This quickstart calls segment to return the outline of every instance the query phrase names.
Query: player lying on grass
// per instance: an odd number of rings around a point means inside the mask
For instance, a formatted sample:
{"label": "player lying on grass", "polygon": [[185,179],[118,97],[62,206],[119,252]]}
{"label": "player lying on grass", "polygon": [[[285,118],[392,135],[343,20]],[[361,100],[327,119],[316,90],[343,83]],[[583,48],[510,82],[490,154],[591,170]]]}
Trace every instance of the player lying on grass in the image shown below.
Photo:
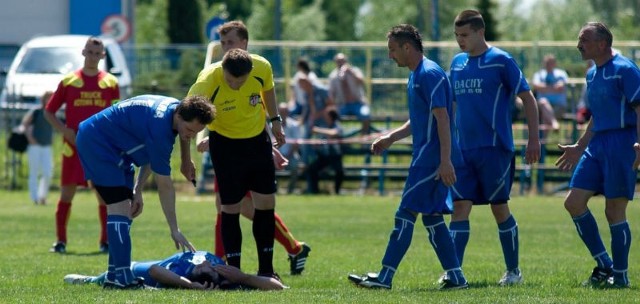
{"label": "player lying on grass", "polygon": [[[132,262],[131,270],[136,277],[143,280],[145,286],[157,288],[180,288],[206,290],[279,290],[288,288],[275,278],[258,276],[244,273],[237,268],[228,265],[220,258],[206,251],[187,252],[175,254],[163,260],[136,262]],[[71,284],[88,284],[92,283],[102,286],[107,272],[97,276],[89,276],[77,274],[69,274],[64,277],[65,282]]]}

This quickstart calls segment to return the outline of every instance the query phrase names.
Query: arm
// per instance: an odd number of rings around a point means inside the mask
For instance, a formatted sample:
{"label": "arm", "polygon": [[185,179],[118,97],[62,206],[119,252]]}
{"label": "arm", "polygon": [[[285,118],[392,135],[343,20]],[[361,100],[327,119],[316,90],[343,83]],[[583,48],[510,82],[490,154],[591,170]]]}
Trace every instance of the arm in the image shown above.
{"label": "arm", "polygon": [[[267,113],[269,118],[277,117],[278,113],[277,105],[276,101],[275,88],[263,92],[263,96],[265,103]],[[278,121],[271,122],[271,127],[272,133],[276,140],[275,146],[278,147],[286,143],[284,132],[282,126],[282,122]]]}
{"label": "arm", "polygon": [[439,107],[432,110],[433,115],[436,119],[438,136],[440,143],[440,163],[437,174],[436,179],[441,179],[446,186],[450,186],[454,184],[456,180],[455,171],[451,159],[451,146],[452,144],[450,126],[451,126],[449,116],[445,108]]}
{"label": "arm", "polygon": [[239,269],[235,267],[227,265],[215,265],[214,268],[216,272],[217,272],[228,280],[234,283],[237,283],[253,287],[254,288],[262,290],[280,290],[286,288],[281,282],[274,278],[270,277],[265,277],[248,274],[244,273]]}
{"label": "arm", "polygon": [[525,154],[525,161],[530,164],[533,163],[538,162],[540,158],[540,154],[539,125],[538,127],[539,120],[537,103],[531,92],[532,91],[524,91],[517,95],[522,101],[524,106],[526,119],[528,126],[528,141]]}
{"label": "arm", "polygon": [[46,120],[51,124],[53,128],[59,132],[61,132],[64,138],[69,142],[74,145],[75,145],[75,141],[76,133],[74,130],[67,127],[55,116],[55,113],[52,113],[48,111],[44,110],[43,114]]}
{"label": "arm", "polygon": [[144,185],[149,176],[151,172],[150,165],[143,165],[139,170],[135,185],[134,186],[134,197],[132,203],[131,213],[131,217],[134,218],[141,214],[143,210],[143,199],[142,194],[144,187]]}
{"label": "arm", "polygon": [[179,139],[180,143],[181,161],[181,165],[180,170],[182,174],[187,180],[191,181],[195,181],[196,175],[196,170],[194,162],[191,158],[190,149],[190,139],[182,140],[184,139]]}
{"label": "arm", "polygon": [[29,144],[37,144],[37,142],[34,136],[33,135],[33,115],[34,111],[29,111],[23,118],[21,122],[21,127],[24,131],[24,133],[28,140]]}
{"label": "arm", "polygon": [[316,133],[330,137],[338,137],[340,136],[340,132],[339,128],[327,128],[314,126],[312,129],[312,132]]}
{"label": "arm", "polygon": [[381,154],[384,150],[388,149],[393,143],[399,140],[407,137],[411,135],[410,120],[409,120],[402,125],[402,126],[397,128],[390,132],[377,138],[372,144],[371,149],[372,153],[377,155]]}
{"label": "arm", "polygon": [[173,272],[167,269],[157,265],[152,265],[149,269],[149,276],[159,283],[160,283],[166,286],[181,288],[194,289],[212,289],[214,285],[209,282],[205,285],[196,282],[192,282],[188,279],[184,277],[180,276]]}
{"label": "arm", "polygon": [[157,184],[160,201],[166,220],[171,232],[171,236],[175,243],[176,249],[180,249],[180,247],[189,249],[191,251],[195,251],[194,247],[180,231],[178,227],[175,206],[176,194],[170,175],[163,175],[155,174],[155,178]]}
{"label": "arm", "polygon": [[640,141],[640,106],[636,105],[634,108],[634,110],[636,114],[637,119],[636,126],[638,137],[637,136],[637,141],[634,145],[635,154],[636,154],[635,160],[633,166],[633,170],[637,170],[640,165],[640,143],[637,142]]}

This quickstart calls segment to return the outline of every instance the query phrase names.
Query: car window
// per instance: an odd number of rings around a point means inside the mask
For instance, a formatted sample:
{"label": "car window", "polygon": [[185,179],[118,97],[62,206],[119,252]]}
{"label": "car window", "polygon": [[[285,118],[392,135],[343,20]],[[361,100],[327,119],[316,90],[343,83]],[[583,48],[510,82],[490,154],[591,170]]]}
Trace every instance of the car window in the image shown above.
{"label": "car window", "polygon": [[53,74],[65,74],[78,69],[82,66],[84,57],[81,54],[81,49],[76,48],[54,47],[48,47],[44,48],[29,48],[16,70],[19,73]]}

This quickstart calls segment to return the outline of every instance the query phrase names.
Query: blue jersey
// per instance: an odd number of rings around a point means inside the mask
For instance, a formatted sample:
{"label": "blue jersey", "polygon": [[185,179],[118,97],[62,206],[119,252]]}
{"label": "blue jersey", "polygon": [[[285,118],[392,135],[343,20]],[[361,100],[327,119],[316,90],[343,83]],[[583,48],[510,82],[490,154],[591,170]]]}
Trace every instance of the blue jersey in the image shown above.
{"label": "blue jersey", "polygon": [[413,145],[413,159],[410,167],[438,167],[440,163],[440,142],[438,137],[437,122],[431,111],[435,108],[445,108],[451,120],[450,128],[452,145],[451,152],[451,159],[454,166],[462,164],[462,158],[454,135],[451,85],[447,76],[443,69],[433,61],[424,57],[417,68],[410,73],[407,89],[409,115]]}
{"label": "blue jersey", "polygon": [[[173,129],[173,115],[179,102],[177,99],[158,95],[142,95],[118,103],[94,115],[81,123],[80,127],[84,138],[91,138],[92,145],[83,147],[92,158],[104,160],[119,164],[120,168],[126,168],[132,164],[139,166],[150,164],[152,171],[161,175],[171,175],[170,159],[177,133]],[[93,177],[87,176],[88,180]]]}
{"label": "blue jersey", "polygon": [[143,277],[146,285],[159,288],[164,287],[149,276],[149,270],[151,266],[156,265],[167,269],[174,273],[183,277],[187,277],[191,273],[195,266],[200,264],[205,261],[209,261],[213,265],[224,265],[225,263],[222,259],[206,251],[198,251],[194,252],[190,252],[178,253],[166,259],[158,261],[136,262],[132,263],[131,269],[135,277]]}
{"label": "blue jersey", "polygon": [[456,105],[456,120],[459,133],[460,146],[462,150],[484,147],[501,147],[510,151],[514,151],[512,128],[511,106],[515,95],[530,90],[529,86],[522,72],[514,60],[507,52],[495,47],[489,47],[489,49],[481,55],[472,57],[465,53],[457,54],[451,62],[450,77],[452,83]]}
{"label": "blue jersey", "polygon": [[617,53],[613,58],[603,65],[596,67],[592,67],[587,73],[586,79],[587,83],[587,97],[589,101],[592,114],[594,119],[592,129],[595,132],[614,129],[619,129],[636,126],[636,115],[632,105],[636,105],[640,100],[640,71],[634,62]]}

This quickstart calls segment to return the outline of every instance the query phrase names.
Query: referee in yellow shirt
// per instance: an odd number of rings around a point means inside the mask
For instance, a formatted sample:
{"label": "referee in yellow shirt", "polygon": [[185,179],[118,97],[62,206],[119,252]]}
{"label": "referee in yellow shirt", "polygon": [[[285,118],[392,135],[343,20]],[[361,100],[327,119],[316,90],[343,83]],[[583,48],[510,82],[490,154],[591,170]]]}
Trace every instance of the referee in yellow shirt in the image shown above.
{"label": "referee in yellow shirt", "polygon": [[199,95],[209,98],[217,110],[216,120],[207,126],[210,132],[209,139],[209,149],[213,165],[217,178],[222,206],[221,224],[222,228],[222,238],[228,264],[240,269],[242,236],[239,220],[242,199],[247,191],[252,191],[255,213],[253,221],[253,232],[257,247],[259,267],[258,274],[265,276],[274,276],[273,263],[273,252],[275,221],[274,217],[276,184],[271,138],[264,128],[268,114],[277,147],[284,144],[285,139],[282,127],[282,120],[277,111],[277,106],[274,98],[262,98],[264,92],[268,92],[274,90],[274,81],[271,73],[264,72],[271,69],[270,63],[262,57],[240,49],[232,49],[227,52],[221,61],[213,64],[201,71],[196,81],[189,90],[188,96]]}

